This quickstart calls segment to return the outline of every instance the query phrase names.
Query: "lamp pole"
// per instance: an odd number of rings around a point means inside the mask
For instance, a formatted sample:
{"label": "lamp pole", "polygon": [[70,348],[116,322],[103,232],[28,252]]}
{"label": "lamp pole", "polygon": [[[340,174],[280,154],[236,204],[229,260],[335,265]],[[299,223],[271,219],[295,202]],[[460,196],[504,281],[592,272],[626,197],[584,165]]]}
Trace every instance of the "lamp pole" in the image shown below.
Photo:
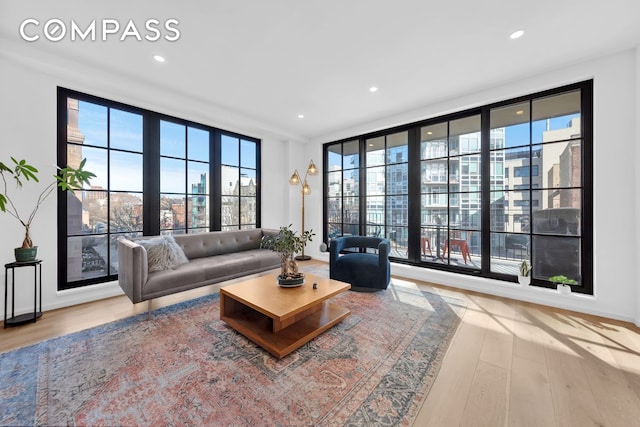
{"label": "lamp pole", "polygon": [[[305,233],[305,195],[310,194],[312,190],[307,182],[307,176],[312,175],[310,176],[316,175],[318,171],[315,165],[312,160],[309,163],[309,164],[303,180],[301,180],[297,168],[293,173],[289,181],[290,185],[294,185],[301,184],[302,206],[301,213],[302,217],[301,226],[302,224],[301,234]],[[303,246],[301,255],[295,257],[295,259],[301,261],[310,260],[312,257],[304,255],[304,244]]]}

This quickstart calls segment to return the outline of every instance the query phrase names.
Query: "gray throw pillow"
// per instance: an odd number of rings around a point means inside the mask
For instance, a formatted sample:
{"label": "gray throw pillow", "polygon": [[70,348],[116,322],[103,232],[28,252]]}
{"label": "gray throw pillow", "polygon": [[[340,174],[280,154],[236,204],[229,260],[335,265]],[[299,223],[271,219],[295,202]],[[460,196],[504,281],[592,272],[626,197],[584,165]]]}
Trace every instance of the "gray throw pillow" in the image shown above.
{"label": "gray throw pillow", "polygon": [[160,236],[145,240],[141,240],[137,242],[145,248],[147,253],[149,273],[159,271],[170,269],[174,268],[182,264],[188,263],[189,261],[181,247],[178,245],[173,236],[169,235]]}

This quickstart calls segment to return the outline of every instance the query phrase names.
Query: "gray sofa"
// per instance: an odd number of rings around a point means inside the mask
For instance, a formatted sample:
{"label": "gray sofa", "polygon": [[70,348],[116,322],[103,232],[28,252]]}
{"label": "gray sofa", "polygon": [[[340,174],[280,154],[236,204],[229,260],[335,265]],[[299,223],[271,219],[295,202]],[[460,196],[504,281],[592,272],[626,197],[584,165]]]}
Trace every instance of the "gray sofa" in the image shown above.
{"label": "gray sofa", "polygon": [[280,258],[277,253],[260,247],[263,237],[267,235],[277,235],[280,231],[267,229],[252,229],[248,230],[221,231],[172,236],[175,241],[182,250],[180,254],[184,259],[181,264],[172,268],[150,272],[147,249],[144,245],[146,240],[160,237],[144,237],[133,240],[123,239],[118,240],[118,252],[119,262],[118,283],[133,303],[149,301],[149,311],[151,307],[151,300],[163,296],[280,267]]}

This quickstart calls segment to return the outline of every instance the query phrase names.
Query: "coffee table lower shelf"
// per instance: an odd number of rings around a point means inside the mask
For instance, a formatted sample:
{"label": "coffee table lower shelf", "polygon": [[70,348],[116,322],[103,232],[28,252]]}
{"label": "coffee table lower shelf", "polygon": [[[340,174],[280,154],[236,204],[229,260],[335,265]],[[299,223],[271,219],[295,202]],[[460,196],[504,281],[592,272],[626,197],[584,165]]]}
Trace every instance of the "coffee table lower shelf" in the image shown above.
{"label": "coffee table lower shelf", "polygon": [[225,321],[228,325],[276,357],[282,358],[341,321],[351,313],[348,309],[326,301],[322,302],[320,306],[315,308],[309,313],[302,313],[302,317],[297,316],[294,322],[278,331],[278,321],[271,318],[262,313],[235,300],[226,299],[226,313],[221,313],[221,320]]}

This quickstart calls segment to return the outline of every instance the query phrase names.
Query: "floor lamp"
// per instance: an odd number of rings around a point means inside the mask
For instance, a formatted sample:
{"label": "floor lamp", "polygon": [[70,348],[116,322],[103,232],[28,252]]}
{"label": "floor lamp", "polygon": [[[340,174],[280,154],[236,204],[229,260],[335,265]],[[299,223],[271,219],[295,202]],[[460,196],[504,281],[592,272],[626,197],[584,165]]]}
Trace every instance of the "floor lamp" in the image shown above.
{"label": "floor lamp", "polygon": [[[310,175],[312,176],[317,174],[318,170],[312,160],[310,160],[308,167],[303,180],[301,180],[300,176],[297,169],[295,171],[292,175],[289,181],[290,185],[301,185],[302,203],[302,228],[301,235],[305,230],[305,195],[311,194],[311,189],[307,181],[307,176]],[[294,259],[304,261],[312,258],[309,256],[305,256],[304,251],[304,245],[302,248],[302,254]]]}

